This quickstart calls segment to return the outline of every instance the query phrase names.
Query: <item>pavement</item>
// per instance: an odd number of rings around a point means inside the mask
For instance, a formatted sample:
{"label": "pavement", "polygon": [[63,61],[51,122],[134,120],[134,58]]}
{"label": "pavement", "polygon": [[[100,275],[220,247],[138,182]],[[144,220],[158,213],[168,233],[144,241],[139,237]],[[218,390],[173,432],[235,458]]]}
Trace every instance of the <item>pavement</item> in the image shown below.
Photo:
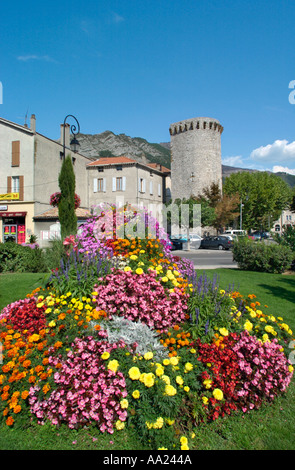
{"label": "pavement", "polygon": [[192,260],[194,264],[194,269],[210,269],[227,268],[234,269],[238,267],[236,263],[232,260],[232,252],[229,250],[223,250],[221,251],[217,250],[195,249],[191,249],[189,250],[176,250],[172,251],[173,255]]}

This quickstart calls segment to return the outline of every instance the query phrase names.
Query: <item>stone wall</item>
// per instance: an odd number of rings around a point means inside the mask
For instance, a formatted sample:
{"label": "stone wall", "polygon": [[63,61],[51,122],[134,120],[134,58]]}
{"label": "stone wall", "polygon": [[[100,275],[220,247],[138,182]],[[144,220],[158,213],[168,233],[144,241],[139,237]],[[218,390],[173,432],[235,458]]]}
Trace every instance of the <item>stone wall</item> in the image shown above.
{"label": "stone wall", "polygon": [[171,138],[171,174],[172,188],[171,186],[172,199],[183,198],[187,199],[200,194],[204,188],[210,186],[213,182],[218,184],[222,190],[221,138],[223,128],[218,120],[210,118],[201,117],[186,120],[171,124],[169,129]]}

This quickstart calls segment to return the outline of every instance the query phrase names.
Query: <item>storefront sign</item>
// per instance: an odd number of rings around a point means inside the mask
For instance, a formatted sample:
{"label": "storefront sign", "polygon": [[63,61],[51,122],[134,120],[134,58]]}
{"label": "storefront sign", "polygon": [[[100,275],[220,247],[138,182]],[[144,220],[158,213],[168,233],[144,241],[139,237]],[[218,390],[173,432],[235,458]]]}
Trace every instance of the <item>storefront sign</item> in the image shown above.
{"label": "storefront sign", "polygon": [[0,217],[10,218],[15,217],[25,217],[27,213],[28,212],[0,212]]}
{"label": "storefront sign", "polygon": [[8,193],[0,194],[0,200],[18,200],[19,198],[19,193],[18,193],[12,192],[14,193]]}
{"label": "storefront sign", "polygon": [[7,205],[0,205],[0,211],[7,211],[8,207]]}

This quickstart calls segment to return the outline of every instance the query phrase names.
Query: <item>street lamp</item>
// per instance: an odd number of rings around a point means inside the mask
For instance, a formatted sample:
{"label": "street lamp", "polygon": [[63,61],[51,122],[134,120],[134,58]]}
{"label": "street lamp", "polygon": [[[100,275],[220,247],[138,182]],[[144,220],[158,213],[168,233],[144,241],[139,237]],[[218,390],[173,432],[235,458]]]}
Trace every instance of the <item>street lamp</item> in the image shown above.
{"label": "street lamp", "polygon": [[75,116],[71,115],[67,115],[64,120],[63,129],[63,159],[65,159],[65,126],[67,118],[71,117],[72,118],[76,121],[77,125],[73,124],[72,124],[70,128],[70,132],[73,136],[73,137],[70,142],[70,147],[73,152],[76,153],[78,152],[80,145],[79,141],[76,139],[76,135],[79,134],[80,130],[80,126],[78,121]]}

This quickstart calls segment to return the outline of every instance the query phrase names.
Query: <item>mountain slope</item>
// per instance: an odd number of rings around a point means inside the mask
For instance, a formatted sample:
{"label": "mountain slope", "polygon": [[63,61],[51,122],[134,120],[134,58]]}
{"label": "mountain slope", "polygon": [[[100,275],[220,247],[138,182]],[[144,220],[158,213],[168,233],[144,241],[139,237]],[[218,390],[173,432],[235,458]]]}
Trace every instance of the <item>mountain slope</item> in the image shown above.
{"label": "mountain slope", "polygon": [[[158,163],[168,168],[171,168],[171,164],[170,143],[149,143],[146,139],[138,137],[131,137],[124,134],[117,135],[108,130],[99,134],[79,134],[78,139],[81,146],[80,153],[89,157],[95,160],[100,157],[117,156],[124,155],[140,162],[145,162]],[[223,179],[233,173],[248,171],[250,172],[257,171],[252,169],[231,167],[231,166],[222,165],[222,173]],[[295,176],[284,173],[275,173],[288,183],[291,187],[295,187]]]}

